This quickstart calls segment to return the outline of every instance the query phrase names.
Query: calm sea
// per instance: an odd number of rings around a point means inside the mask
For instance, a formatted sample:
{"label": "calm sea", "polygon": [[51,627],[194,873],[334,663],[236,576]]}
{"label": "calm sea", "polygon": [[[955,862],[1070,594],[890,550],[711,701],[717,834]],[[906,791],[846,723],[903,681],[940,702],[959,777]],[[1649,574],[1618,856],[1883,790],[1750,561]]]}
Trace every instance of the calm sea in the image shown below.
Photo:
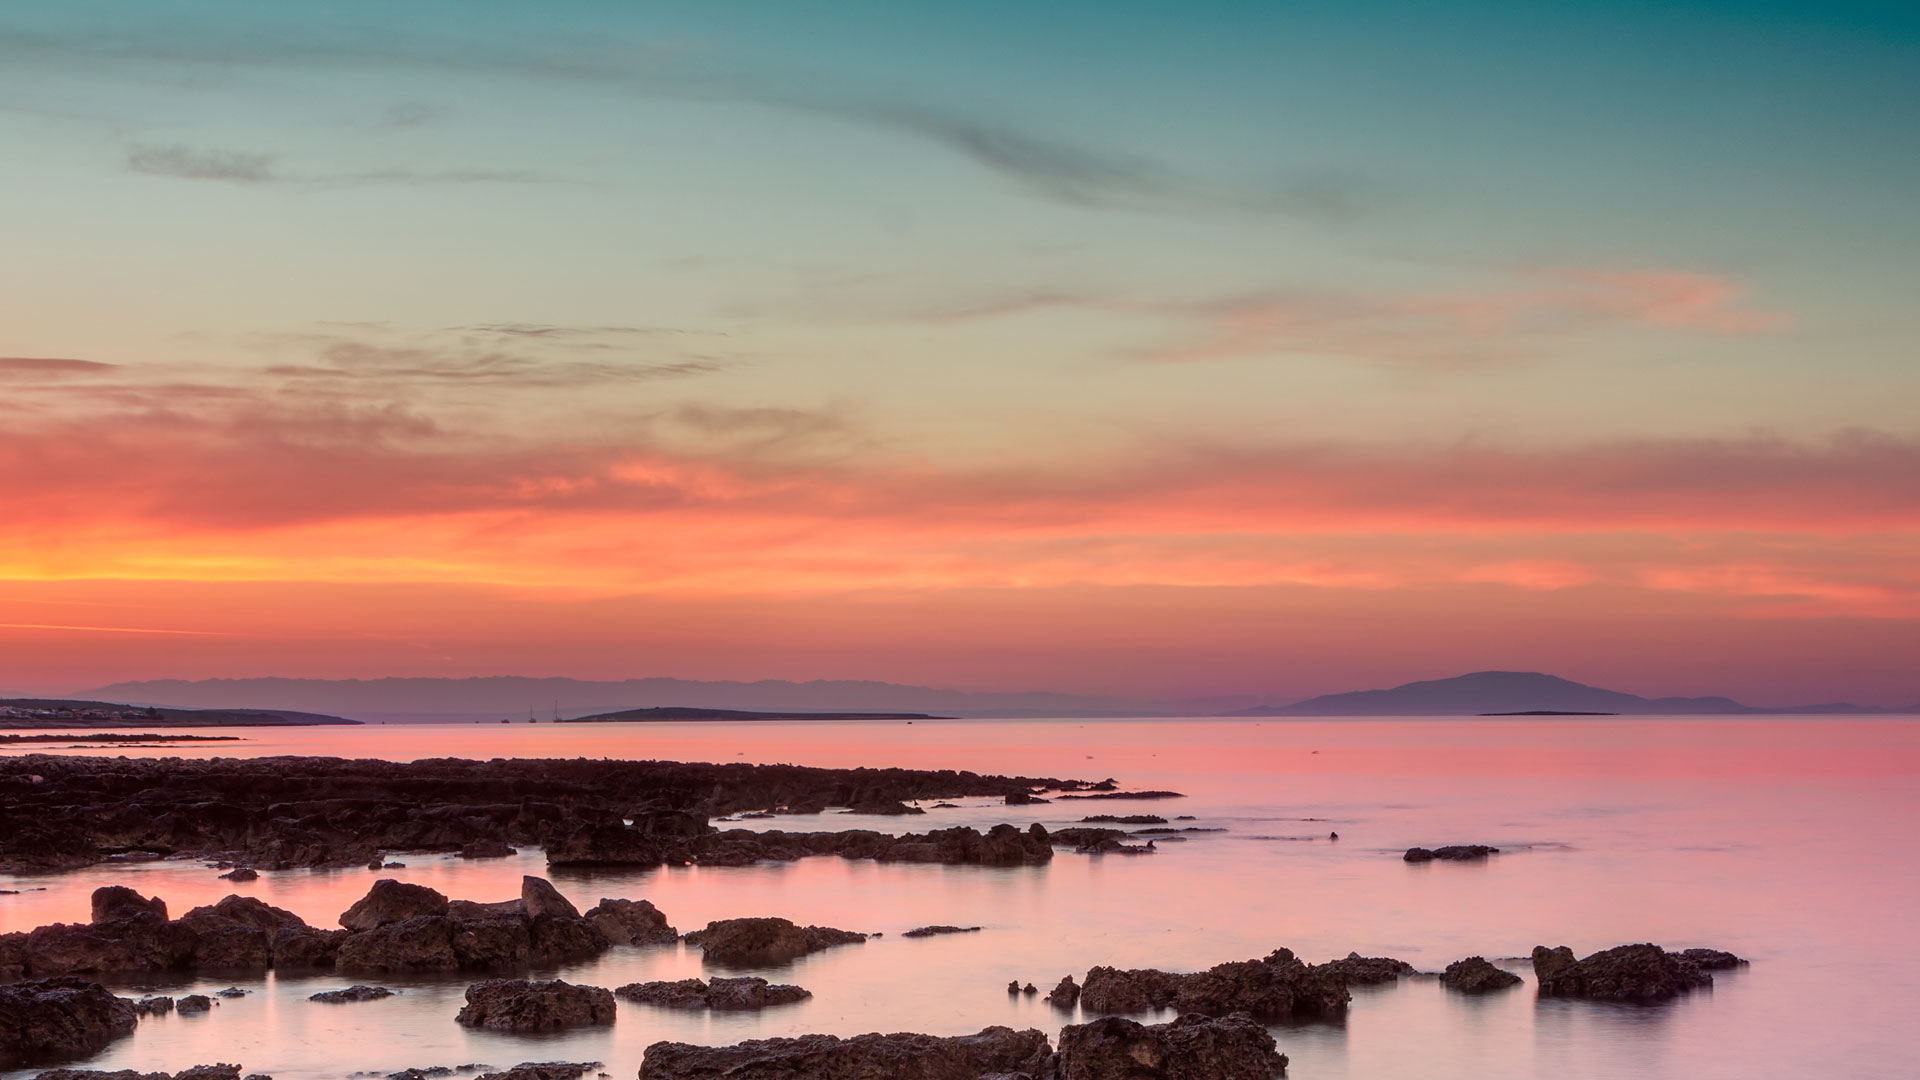
{"label": "calm sea", "polygon": [[[755,724],[378,726],[245,731],[246,742],[138,754],[321,754],[376,758],[561,756],[931,767],[1100,779],[1188,793],[1181,801],[962,807],[899,820],[828,815],[777,820],[780,828],[917,830],[954,824],[1066,824],[1092,813],[1188,814],[1212,828],[1145,858],[1060,854],[1049,867],[1010,869],[885,865],[827,857],[777,865],[552,875],[582,909],[602,897],[650,898],[684,931],[721,917],[771,915],[887,935],[756,974],[812,989],[812,1001],[751,1015],[681,1013],[624,1003],[612,1029],[536,1038],[470,1032],[453,1023],[466,979],[383,979],[404,994],[379,1002],[327,1007],[304,999],[349,979],[264,977],[207,1015],[152,1018],[85,1067],[168,1071],[219,1060],[287,1080],[323,1080],[404,1067],[565,1059],[603,1061],[614,1078],[635,1076],[644,1047],[660,1038],[713,1043],[810,1032],[920,1031],[956,1035],[996,1024],[1056,1030],[1080,1018],[1004,989],[1011,978],[1046,988],[1097,963],[1190,970],[1288,947],[1315,962],[1356,951],[1403,958],[1428,971],[1470,954],[1516,959],[1541,943],[1588,951],[1629,941],[1732,949],[1754,962],[1679,1002],[1650,1009],[1537,999],[1530,984],[1486,999],[1453,995],[1429,978],[1358,990],[1346,1021],[1274,1028],[1295,1079],[1920,1077],[1920,722],[1812,717],[1784,719],[1186,720],[1043,720]],[[119,882],[165,898],[175,913],[240,890],[329,926],[376,878],[368,870],[275,872],[236,888],[195,862],[148,862],[1,881],[0,932],[86,918],[93,888]],[[537,850],[481,863],[418,855],[389,875],[483,902],[516,896],[521,874],[547,872]],[[676,946],[616,950],[558,975],[599,986],[702,975],[699,951]],[[1503,853],[1477,865],[1406,865],[1407,846],[1492,843]],[[211,992],[230,980],[118,983],[120,991]],[[908,941],[899,932],[933,922],[986,927],[980,934]]]}

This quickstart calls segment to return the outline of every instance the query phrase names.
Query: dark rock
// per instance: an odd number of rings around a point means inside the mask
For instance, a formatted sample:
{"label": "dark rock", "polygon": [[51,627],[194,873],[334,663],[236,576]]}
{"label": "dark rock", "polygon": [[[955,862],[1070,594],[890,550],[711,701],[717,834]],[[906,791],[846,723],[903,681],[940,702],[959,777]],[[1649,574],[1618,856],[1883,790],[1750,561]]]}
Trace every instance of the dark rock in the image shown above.
{"label": "dark rock", "polygon": [[534,965],[549,967],[578,963],[595,958],[611,947],[608,939],[588,921],[576,915],[541,914],[526,921],[530,959]]}
{"label": "dark rock", "polygon": [[1021,993],[1029,996],[1037,994],[1037,987],[1031,983],[1027,983],[1022,988]]}
{"label": "dark rock", "polygon": [[1748,965],[1748,961],[1726,951],[1704,948],[1689,948],[1677,954],[1681,962],[1699,971],[1708,971],[1731,970]]}
{"label": "dark rock", "polygon": [[508,917],[521,918],[526,916],[526,908],[523,900],[517,898],[508,901],[490,902],[480,902],[464,900],[450,900],[446,915],[456,920],[465,921]]}
{"label": "dark rock", "polygon": [[1540,996],[1584,998],[1594,1000],[1647,1004],[1668,1000],[1692,989],[1712,985],[1712,975],[1683,953],[1670,953],[1653,944],[1620,945],[1576,960],[1570,948],[1535,946],[1532,956]]}
{"label": "dark rock", "polygon": [[583,1027],[611,1025],[616,1014],[613,995],[604,988],[571,984],[556,980],[538,982],[523,980],[495,979],[470,985],[465,994],[467,1003],[455,1018],[463,1026],[524,1033],[557,1031]]}
{"label": "dark rock", "polygon": [[91,922],[99,923],[126,919],[142,915],[153,915],[164,921],[169,917],[166,903],[158,897],[146,898],[133,889],[123,886],[106,886],[94,890],[91,899]]}
{"label": "dark rock", "polygon": [[907,938],[923,938],[932,936],[978,932],[982,930],[980,926],[963,927],[943,925],[933,925],[920,927],[904,932],[901,936]]}
{"label": "dark rock", "polygon": [[[463,966],[484,967],[482,963],[463,965],[454,949],[453,938],[456,927],[465,932],[472,924],[457,924],[446,916],[422,916],[349,935],[338,945],[336,963],[338,971],[352,973],[374,973],[460,970]],[[523,950],[526,943],[524,922],[513,920],[513,928],[518,931],[518,943]],[[499,950],[497,941],[484,951],[495,956]],[[519,960],[524,963],[525,953],[519,952]]]}
{"label": "dark rock", "polygon": [[1345,958],[1314,966],[1315,970],[1327,972],[1341,977],[1347,985],[1370,985],[1394,981],[1403,976],[1416,974],[1416,970],[1411,964],[1397,959],[1384,957],[1362,957],[1356,952],[1352,952]]}
{"label": "dark rock", "polygon": [[1155,825],[1167,825],[1167,819],[1157,815],[1144,814],[1142,815],[1096,815],[1081,818],[1081,823],[1086,824]]}
{"label": "dark rock", "polygon": [[364,932],[417,917],[446,915],[449,903],[447,897],[430,887],[384,878],[375,882],[369,893],[340,916],[340,924],[348,930]]}
{"label": "dark rock", "polygon": [[1405,862],[1424,862],[1437,860],[1450,861],[1467,861],[1483,859],[1498,852],[1499,848],[1482,845],[1451,845],[1433,849],[1417,847],[1408,849],[1403,857]]}
{"label": "dark rock", "polygon": [[569,1062],[545,1062],[541,1063],[522,1063],[506,1070],[494,1072],[484,1072],[474,1080],[573,1080],[601,1067],[602,1062],[573,1063]]}
{"label": "dark rock", "polygon": [[576,919],[580,917],[578,909],[568,900],[545,878],[528,875],[523,877],[521,899],[525,913],[530,919],[544,915],[559,916]]}
{"label": "dark rock", "polygon": [[673,943],[678,937],[678,932],[652,903],[646,900],[611,899],[603,898],[583,916],[613,945],[640,945]]}
{"label": "dark rock", "polygon": [[316,993],[309,996],[308,1001],[327,1003],[350,1003],[377,1000],[392,996],[396,992],[386,987],[358,984],[344,989]]}
{"label": "dark rock", "polygon": [[257,871],[249,867],[239,867],[218,877],[239,883],[257,880],[259,876]]}
{"label": "dark rock", "polygon": [[887,816],[919,815],[926,813],[924,809],[895,800],[874,800],[854,804],[848,808],[847,813]]}
{"label": "dark rock", "polygon": [[1081,989],[1070,975],[1064,977],[1048,995],[1046,999],[1050,1004],[1063,1009],[1072,1009],[1081,997]]}
{"label": "dark rock", "polygon": [[499,858],[517,855],[517,849],[502,841],[489,839],[470,842],[462,846],[459,853],[462,858],[471,859]]}
{"label": "dark rock", "polygon": [[783,918],[740,918],[712,922],[703,930],[687,934],[685,940],[702,948],[706,961],[733,967],[765,967],[786,964],[804,955],[838,945],[864,942],[869,935],[826,927],[812,926],[801,927]]}
{"label": "dark rock", "polygon": [[136,1009],[139,1015],[143,1016],[152,1015],[164,1015],[174,1011],[175,1003],[171,996],[151,995],[140,999],[136,1003]]}
{"label": "dark rock", "polygon": [[152,971],[177,967],[191,962],[195,942],[190,931],[147,910],[127,917],[86,924],[49,924],[10,938],[4,950],[12,956],[5,962],[35,976],[56,976],[80,973]]}
{"label": "dark rock", "polygon": [[250,991],[234,986],[217,991],[215,996],[227,999],[239,998],[247,995]]}
{"label": "dark rock", "polygon": [[1005,805],[1022,805],[1045,804],[1051,801],[1025,792],[1010,792],[1004,798]]}
{"label": "dark rock", "polygon": [[[107,1071],[62,1069],[39,1073],[33,1080],[240,1080],[240,1069],[238,1065],[217,1064],[213,1065],[199,1065],[171,1075],[163,1072],[143,1073],[132,1070]],[[270,1076],[255,1074],[246,1080],[273,1080]]]}
{"label": "dark rock", "polygon": [[178,1000],[176,1006],[178,1013],[183,1015],[209,1012],[215,1004],[212,999],[205,995],[194,994],[185,996]]}
{"label": "dark rock", "polygon": [[646,1049],[639,1074],[640,1080],[862,1080],[979,1080],[991,1076],[1038,1076],[1050,1063],[1050,1046],[1044,1034],[1036,1030],[1017,1032],[1005,1027],[990,1027],[974,1035],[945,1038],[913,1033],[863,1035],[845,1039],[829,1035],[753,1040],[731,1046],[709,1047],[659,1041]]}
{"label": "dark rock", "polygon": [[1264,1026],[1242,1016],[1216,1018],[1189,1012],[1168,1024],[1145,1025],[1120,1017],[1106,1017],[1087,1024],[1068,1026],[1061,1031],[1056,1066],[1058,1080],[1271,1080],[1288,1066],[1286,1056],[1278,1053],[1274,1039]]}
{"label": "dark rock", "polygon": [[57,977],[0,985],[0,1069],[71,1060],[100,1052],[113,1040],[130,1034],[138,1023],[135,1003],[115,996],[98,983],[70,977]]}
{"label": "dark rock", "polygon": [[798,986],[773,984],[756,977],[716,978],[709,983],[698,979],[628,984],[614,991],[617,997],[637,1002],[672,1008],[730,1010],[751,1010],[801,1001],[812,996],[810,992]]}
{"label": "dark rock", "polygon": [[1290,950],[1280,949],[1261,960],[1227,963],[1196,974],[1177,974],[1153,969],[1119,970],[1107,966],[1090,969],[1084,982],[1080,1002],[1085,1011],[1096,1013],[1126,1013],[1168,1008],[1220,1017],[1243,1011],[1257,1019],[1296,1017],[1328,1017],[1344,1015],[1350,997],[1343,977],[1335,972],[1303,964]]}
{"label": "dark rock", "polygon": [[1473,956],[1448,965],[1439,980],[1445,986],[1461,993],[1480,994],[1510,988],[1521,984],[1524,980],[1519,976],[1495,966],[1480,956]]}
{"label": "dark rock", "polygon": [[1134,792],[1105,791],[1088,794],[1064,794],[1056,797],[1065,800],[1155,800],[1187,797],[1182,793],[1160,790]]}

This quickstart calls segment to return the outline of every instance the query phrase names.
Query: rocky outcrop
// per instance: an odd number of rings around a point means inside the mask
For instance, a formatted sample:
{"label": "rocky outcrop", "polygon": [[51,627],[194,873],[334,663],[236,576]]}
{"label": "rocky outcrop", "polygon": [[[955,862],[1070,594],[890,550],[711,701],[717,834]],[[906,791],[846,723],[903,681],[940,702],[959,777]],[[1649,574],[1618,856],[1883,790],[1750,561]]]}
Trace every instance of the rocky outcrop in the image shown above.
{"label": "rocky outcrop", "polygon": [[1481,956],[1474,956],[1449,964],[1439,979],[1442,985],[1461,993],[1480,994],[1506,989],[1520,985],[1524,980],[1519,976],[1495,966]]}
{"label": "rocky outcrop", "polygon": [[239,867],[218,876],[222,879],[229,880],[239,883],[251,882],[258,879],[259,875],[257,871],[249,867]]}
{"label": "rocky outcrop", "polygon": [[348,930],[365,932],[420,916],[436,916],[447,914],[449,902],[446,896],[429,887],[385,878],[376,881],[366,896],[351,906],[338,920]]}
{"label": "rocky outcrop", "polygon": [[1046,997],[1049,1004],[1062,1009],[1072,1009],[1081,998],[1081,988],[1070,975],[1064,977]]}
{"label": "rocky outcrop", "polygon": [[70,977],[38,979],[0,987],[0,1068],[14,1068],[37,1063],[55,1063],[87,1056],[101,1051],[113,1040],[132,1033],[138,1021],[135,1003],[115,996],[98,983]]}
{"label": "rocky outcrop", "polygon": [[754,1010],[772,1006],[794,1003],[812,997],[811,993],[800,986],[773,984],[756,977],[714,978],[710,982],[697,979],[627,984],[613,991],[617,997],[639,1003],[671,1008],[729,1010]]}
{"label": "rocky outcrop", "polygon": [[91,898],[91,922],[99,923],[147,915],[152,915],[163,921],[168,918],[168,910],[164,901],[158,897],[148,898],[126,886],[105,886],[95,890]]}
{"label": "rocky outcrop", "polygon": [[382,999],[396,995],[394,991],[385,987],[358,984],[344,989],[316,993],[309,996],[308,1001],[326,1003],[355,1003]]}
{"label": "rocky outcrop", "polygon": [[1062,1029],[1054,1069],[1058,1080],[1271,1080],[1286,1069],[1288,1059],[1277,1051],[1275,1041],[1264,1026],[1244,1017],[1213,1017],[1188,1013],[1169,1023],[1146,1025],[1116,1016]]}
{"label": "rocky outcrop", "polygon": [[640,1080],[834,1080],[983,1080],[988,1077],[1040,1076],[1050,1064],[1051,1048],[1044,1034],[1036,1030],[1017,1032],[1005,1027],[990,1027],[974,1035],[944,1038],[921,1034],[869,1034],[844,1039],[829,1035],[754,1040],[730,1046],[710,1047],[662,1041],[647,1047],[639,1073]]}
{"label": "rocky outcrop", "polygon": [[571,984],[559,980],[539,981],[496,979],[473,984],[465,991],[466,1004],[454,1019],[463,1026],[522,1033],[551,1032],[576,1028],[610,1025],[616,1015],[613,995],[604,988]]}
{"label": "rocky outcrop", "polygon": [[[107,1071],[62,1069],[39,1073],[33,1080],[241,1080],[241,1066],[228,1064],[197,1065],[177,1073],[154,1072],[143,1073],[132,1070]],[[271,1080],[273,1078],[254,1073],[248,1080]]]}
{"label": "rocky outcrop", "polygon": [[1343,1015],[1350,1000],[1344,977],[1331,970],[1304,964],[1288,949],[1279,949],[1264,959],[1222,964],[1200,973],[1178,974],[1152,969],[1123,970],[1098,966],[1087,972],[1080,998],[1081,1007],[1090,1013],[1130,1013],[1165,1008],[1211,1016],[1245,1013],[1257,1019],[1296,1017],[1327,1017]]}
{"label": "rocky outcrop", "polygon": [[495,854],[515,845],[545,844],[554,865],[608,863],[651,865],[692,859],[686,845],[709,832],[708,817],[778,807],[850,806],[869,810],[924,799],[1082,788],[1080,781],[982,775],[948,770],[822,769],[783,765],[705,764],[595,760],[430,760],[405,763],[313,757],[241,759],[123,758],[27,755],[0,759],[0,870],[53,870],[91,864],[116,851],[141,850],[166,855],[190,854],[264,870],[327,866],[364,866],[383,852],[432,851]]}
{"label": "rocky outcrop", "polygon": [[1413,863],[1435,861],[1468,861],[1484,859],[1491,855],[1499,852],[1499,848],[1482,845],[1451,845],[1433,849],[1418,847],[1408,849],[1403,856],[1405,862]]}
{"label": "rocky outcrop", "polygon": [[1403,976],[1417,974],[1416,969],[1411,964],[1394,958],[1382,957],[1364,957],[1352,951],[1347,957],[1319,965],[1314,969],[1339,976],[1348,986],[1369,985],[1392,982]]}
{"label": "rocky outcrop", "polygon": [[584,914],[585,919],[614,945],[670,944],[679,938],[677,929],[668,923],[666,916],[648,900],[602,899]]}
{"label": "rocky outcrop", "polygon": [[210,1011],[217,1003],[207,996],[195,994],[185,996],[179,999],[176,1006],[177,1012],[183,1015],[205,1013]]}
{"label": "rocky outcrop", "polygon": [[568,900],[546,879],[529,875],[522,878],[521,902],[526,917],[556,916],[568,919],[578,919],[580,914],[577,908]]}
{"label": "rocky outcrop", "polygon": [[687,934],[684,940],[700,947],[707,961],[731,967],[768,967],[786,964],[805,955],[839,945],[865,942],[867,934],[817,926],[798,926],[783,917],[729,919],[710,922],[705,929]]}
{"label": "rocky outcrop", "polygon": [[1724,970],[1746,963],[1729,953],[1705,949],[1674,953],[1653,944],[1620,945],[1576,960],[1571,948],[1536,946],[1531,954],[1540,995],[1643,1004],[1662,1002],[1699,987],[1712,986],[1711,970]]}
{"label": "rocky outcrop", "polygon": [[574,1080],[601,1067],[601,1062],[544,1062],[540,1063],[522,1063],[506,1070],[484,1072],[474,1080]]}
{"label": "rocky outcrop", "polygon": [[928,937],[977,932],[982,930],[981,926],[962,927],[946,925],[931,925],[914,928],[904,932],[901,936],[905,938],[924,938]]}

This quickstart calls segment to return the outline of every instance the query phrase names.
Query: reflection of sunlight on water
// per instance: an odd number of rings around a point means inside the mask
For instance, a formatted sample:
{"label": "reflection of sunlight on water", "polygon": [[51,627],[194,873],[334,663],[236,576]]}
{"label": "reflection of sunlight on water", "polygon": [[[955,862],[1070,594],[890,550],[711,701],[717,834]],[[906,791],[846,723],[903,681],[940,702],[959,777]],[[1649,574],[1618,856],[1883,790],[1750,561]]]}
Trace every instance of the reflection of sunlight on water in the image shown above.
{"label": "reflection of sunlight on water", "polygon": [[[214,976],[134,983],[178,996],[238,984],[255,992],[203,1015],[152,1019],[86,1067],[175,1068],[231,1060],[287,1080],[320,1080],[362,1070],[551,1059],[604,1060],[615,1077],[633,1077],[645,1045],[662,1037],[713,1043],[813,1031],[921,1030],[957,1034],[995,1023],[1053,1031],[1077,1017],[1004,990],[1012,977],[1041,987],[1100,963],[1190,970],[1287,946],[1313,961],[1359,952],[1400,956],[1429,971],[1468,954],[1521,957],[1537,942],[1581,951],[1631,941],[1726,947],[1756,958],[1753,969],[1722,976],[1715,992],[1650,1010],[1535,999],[1530,987],[1477,999],[1449,993],[1427,978],[1358,991],[1346,1022],[1275,1027],[1295,1077],[1586,1078],[1731,1075],[1913,1076],[1904,1019],[1920,995],[1920,941],[1907,918],[1920,888],[1910,853],[1920,726],[1905,721],[1793,720],[1577,722],[947,722],[915,725],[801,724],[745,731],[711,726],[292,729],[251,733],[243,751],[373,757],[574,755],[730,760],[749,738],[752,757],[805,764],[934,766],[1058,776],[1081,775],[1088,746],[1125,785],[1179,789],[1191,797],[1157,804],[1068,802],[1012,808],[978,799],[909,819],[830,814],[735,822],[726,827],[894,831],[1039,820],[1056,827],[1099,813],[1154,813],[1232,832],[1196,833],[1148,858],[1091,858],[1062,851],[1047,868],[884,865],[827,858],[740,868],[675,868],[555,873],[556,884],[582,908],[604,895],[653,899],[683,931],[715,918],[768,914],[887,935],[759,974],[813,989],[813,1000],[759,1014],[680,1013],[624,1003],[613,1029],[532,1039],[469,1031],[454,1024],[465,977]],[[194,863],[144,861],[0,883],[47,890],[0,897],[0,932],[86,917],[91,888],[117,882],[166,898],[173,913],[241,891],[328,926],[381,875],[427,884],[453,896],[490,901],[518,895],[521,874],[546,872],[539,852],[494,861],[408,855],[406,869],[272,872],[237,888]],[[706,974],[698,952],[678,945],[616,951],[558,974],[594,986]],[[1407,865],[1397,856],[1406,846],[1479,841],[1506,849],[1483,863]],[[388,1001],[326,1006],[305,998],[359,980],[405,991]],[[899,932],[928,922],[986,926],[979,935],[907,941]]]}

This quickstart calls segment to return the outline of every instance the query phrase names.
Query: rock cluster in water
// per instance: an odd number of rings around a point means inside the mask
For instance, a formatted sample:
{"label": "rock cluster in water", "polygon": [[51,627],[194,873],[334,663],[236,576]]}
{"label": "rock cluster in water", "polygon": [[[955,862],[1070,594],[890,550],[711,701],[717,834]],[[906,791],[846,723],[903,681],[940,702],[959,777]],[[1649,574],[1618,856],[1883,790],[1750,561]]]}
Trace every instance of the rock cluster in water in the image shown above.
{"label": "rock cluster in water", "polygon": [[1577,960],[1571,948],[1536,946],[1531,953],[1540,995],[1643,1004],[1666,1001],[1690,990],[1713,985],[1712,971],[1734,969],[1748,962],[1730,953],[1711,949],[1690,949],[1673,953],[1653,944],[1629,944],[1603,950]]}
{"label": "rock cluster in water", "polygon": [[693,979],[626,984],[613,991],[621,999],[668,1008],[726,1010],[754,1010],[806,1000],[812,996],[810,991],[795,985],[773,984],[759,977],[717,978],[708,981]]}
{"label": "rock cluster in water", "polygon": [[[613,946],[672,942],[678,935],[655,906],[643,900],[606,899],[582,914],[543,878],[526,877],[521,899],[490,904],[448,899],[433,889],[383,878],[340,917],[344,930],[314,928],[292,912],[237,894],[168,920],[164,902],[116,885],[96,890],[91,924],[53,924],[0,936],[0,978],[196,969],[329,969],[351,973],[480,970],[497,971],[591,960]],[[186,1012],[190,998],[177,1003]]]}
{"label": "rock cluster in water", "polygon": [[[430,760],[407,763],[315,757],[240,759],[110,758],[28,755],[0,759],[0,871],[65,869],[91,864],[117,851],[199,855],[258,870],[369,865],[387,851],[446,851],[493,858],[516,844],[540,844],[561,855],[555,864],[609,862],[642,865],[695,861],[700,846],[716,854],[742,842],[714,838],[707,817],[779,808],[798,813],[845,805],[869,812],[894,812],[909,800],[1098,788],[1076,780],[988,776],[950,770],[824,769],[795,766],[589,760]],[[949,855],[903,855],[899,857],[941,862]]]}
{"label": "rock cluster in water", "polygon": [[1297,1017],[1331,1017],[1343,1015],[1351,998],[1344,970],[1333,965],[1307,965],[1283,947],[1263,959],[1220,964],[1204,972],[1180,974],[1154,969],[1125,970],[1102,966],[1089,970],[1080,988],[1079,1004],[1090,1013],[1132,1013],[1168,1008],[1215,1017],[1244,1013],[1257,1019]]}
{"label": "rock cluster in water", "polygon": [[1403,856],[1404,861],[1412,863],[1435,861],[1470,861],[1482,859],[1499,852],[1498,848],[1485,845],[1451,845],[1433,849],[1418,847],[1408,849]]}
{"label": "rock cluster in water", "polygon": [[1520,976],[1496,967],[1483,957],[1474,956],[1449,964],[1439,978],[1442,985],[1459,992],[1471,994],[1481,994],[1518,986],[1524,981]]}
{"label": "rock cluster in water", "polygon": [[1041,1031],[990,1027],[974,1035],[945,1038],[913,1033],[863,1035],[844,1039],[828,1035],[753,1040],[730,1046],[710,1047],[663,1041],[646,1048],[639,1080],[881,1080],[1201,1080],[1272,1080],[1288,1063],[1264,1027],[1246,1018],[1185,1015],[1169,1023],[1146,1025],[1116,1016],[1063,1028],[1057,1052]]}
{"label": "rock cluster in water", "polygon": [[616,1008],[612,993],[604,988],[572,984],[559,980],[539,981],[496,979],[473,984],[465,993],[466,1004],[454,1018],[463,1026],[520,1033],[541,1033],[613,1024]]}
{"label": "rock cluster in water", "polygon": [[760,917],[711,921],[705,929],[688,933],[684,940],[703,949],[704,960],[721,965],[742,968],[779,966],[808,954],[839,945],[859,943],[868,939],[867,934],[819,926],[799,926],[784,918]]}

